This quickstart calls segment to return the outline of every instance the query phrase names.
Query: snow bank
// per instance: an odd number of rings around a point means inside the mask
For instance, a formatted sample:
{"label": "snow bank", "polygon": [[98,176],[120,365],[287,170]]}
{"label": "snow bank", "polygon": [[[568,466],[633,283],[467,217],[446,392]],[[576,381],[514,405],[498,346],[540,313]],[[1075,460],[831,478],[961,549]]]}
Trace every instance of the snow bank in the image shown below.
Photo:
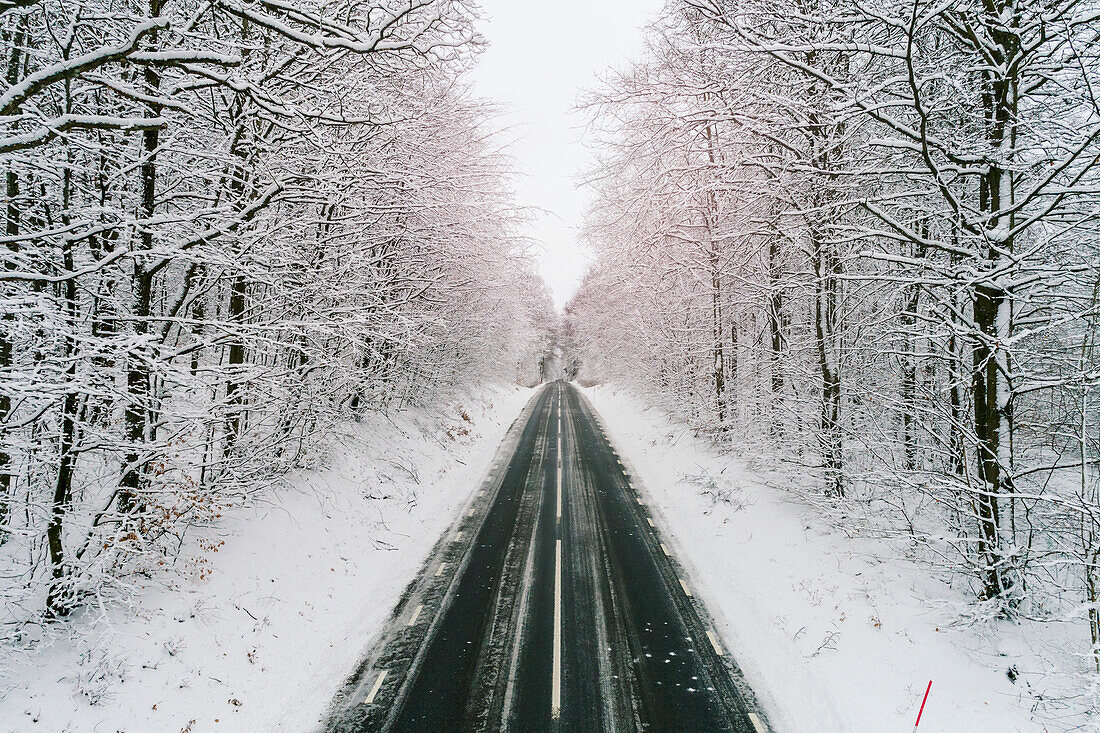
{"label": "snow bank", "polygon": [[996,628],[961,625],[956,609],[967,602],[961,593],[933,579],[917,564],[900,558],[886,541],[843,536],[776,487],[766,485],[737,458],[721,454],[658,411],[648,410],[628,395],[604,386],[584,390],[602,417],[608,433],[645,491],[678,560],[684,564],[713,616],[716,627],[756,691],[776,730],[786,733],[880,733],[912,730],[928,681],[933,682],[919,733],[1027,732],[1063,729],[1045,726],[1028,712],[1036,700],[1026,692],[1027,679],[1009,680],[1009,668],[1033,668],[1037,661],[1014,642],[1025,637],[1020,628],[1004,622]]}
{"label": "snow bank", "polygon": [[501,388],[472,397],[442,412],[411,411],[389,416],[374,413],[342,435],[328,468],[302,473],[268,493],[267,503],[234,510],[215,527],[197,531],[184,540],[180,573],[169,585],[151,581],[136,590],[131,606],[90,610],[56,627],[33,630],[21,645],[0,650],[0,731],[188,731],[303,731],[315,728],[335,692],[373,640],[382,623],[440,535],[480,481],[506,431],[532,393],[529,389]]}

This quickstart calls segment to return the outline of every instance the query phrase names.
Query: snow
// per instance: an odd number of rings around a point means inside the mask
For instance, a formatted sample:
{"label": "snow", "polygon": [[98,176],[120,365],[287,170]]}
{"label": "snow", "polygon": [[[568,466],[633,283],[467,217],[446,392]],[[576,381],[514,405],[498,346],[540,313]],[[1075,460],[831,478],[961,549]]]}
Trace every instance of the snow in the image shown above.
{"label": "snow", "polygon": [[[269,491],[265,502],[232,510],[218,524],[187,537],[178,574],[145,582],[128,605],[88,609],[75,619],[31,632],[20,645],[0,647],[0,731],[299,731],[315,729],[337,689],[370,645],[435,542],[478,486],[508,428],[531,394],[531,390],[498,387],[442,409],[371,415],[342,434],[326,468],[299,474]],[[961,623],[965,594],[939,581],[884,540],[846,536],[742,459],[720,451],[624,392],[598,387],[586,390],[657,519],[661,533],[712,616],[715,629],[746,675],[777,733],[878,733],[911,730],[927,683],[934,682],[919,731],[957,733],[1063,730],[1084,721],[1074,715],[1046,725],[1033,717],[1029,684],[1039,685],[1042,655],[1036,652],[1051,628]],[[1014,666],[1022,673],[1014,684],[1005,673]]]}
{"label": "snow", "polygon": [[479,484],[507,430],[532,393],[528,389],[496,388],[484,390],[442,410],[410,410],[389,415],[374,412],[339,435],[326,468],[298,474],[268,492],[265,502],[232,510],[216,525],[186,537],[178,573],[144,583],[128,606],[103,606],[48,628],[32,629],[21,644],[0,648],[0,731],[189,731],[302,731],[316,728],[334,694],[369,646],[431,548]]}
{"label": "snow", "polygon": [[[1032,717],[1029,674],[1044,664],[1034,649],[1045,635],[1065,630],[1042,624],[1025,628],[1005,622],[964,624],[958,611],[968,603],[963,593],[934,578],[922,565],[904,558],[889,541],[844,535],[768,476],[766,480],[743,460],[693,436],[686,428],[627,393],[604,385],[583,390],[602,417],[606,430],[658,516],[658,525],[710,612],[717,631],[753,687],[776,732],[877,733],[912,730],[928,681],[933,683],[919,731],[932,733],[1025,732],[1067,729],[1083,722],[1079,716],[1062,719],[1060,728]],[[1012,666],[1023,672],[1015,684],[1006,673]]]}

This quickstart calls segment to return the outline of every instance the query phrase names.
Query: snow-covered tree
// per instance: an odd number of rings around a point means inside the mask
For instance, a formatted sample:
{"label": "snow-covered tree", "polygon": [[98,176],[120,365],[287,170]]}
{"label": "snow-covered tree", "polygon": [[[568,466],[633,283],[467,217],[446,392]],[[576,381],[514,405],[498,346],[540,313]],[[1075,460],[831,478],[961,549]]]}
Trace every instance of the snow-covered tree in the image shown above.
{"label": "snow-covered tree", "polygon": [[408,400],[423,400],[475,378],[527,379],[543,345],[550,311],[518,233],[522,216],[509,199],[508,168],[488,125],[493,110],[474,98],[462,78],[479,47],[472,6],[457,0],[298,2],[44,1],[0,6],[6,68],[0,123],[0,154],[6,178],[0,344],[0,537],[26,581],[4,591],[28,619],[40,610],[61,616],[106,582],[166,561],[180,532],[305,459],[335,421]]}
{"label": "snow-covered tree", "polygon": [[1100,119],[1094,94],[1100,80],[1095,3],[1006,0],[952,3],[826,0],[673,0],[650,30],[649,53],[630,70],[606,80],[590,103],[600,154],[591,178],[596,196],[589,227],[597,259],[566,313],[586,379],[628,382],[661,396],[701,429],[751,439],[804,456],[830,497],[867,500],[888,510],[880,517],[924,542],[974,582],[976,595],[995,613],[1010,613],[1034,599],[1080,589],[1099,665],[1095,515],[1098,483],[1095,338]]}

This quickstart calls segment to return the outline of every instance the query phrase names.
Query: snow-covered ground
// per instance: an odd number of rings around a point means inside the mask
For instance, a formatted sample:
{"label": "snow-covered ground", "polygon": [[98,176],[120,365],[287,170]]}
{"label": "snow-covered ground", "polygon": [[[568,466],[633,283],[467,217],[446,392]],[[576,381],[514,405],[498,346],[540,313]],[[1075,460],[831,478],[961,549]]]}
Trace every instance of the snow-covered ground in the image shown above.
{"label": "snow-covered ground", "polygon": [[339,436],[326,469],[299,473],[267,492],[264,502],[233,510],[216,525],[187,536],[181,557],[181,572],[137,587],[130,604],[91,609],[46,629],[31,629],[21,644],[0,648],[0,731],[103,732],[305,731],[316,727],[337,689],[371,643],[399,597],[438,538],[479,484],[506,432],[533,392],[525,388],[488,389],[443,409],[371,415]]}
{"label": "snow-covered ground", "polygon": [[[532,393],[528,390],[497,388],[440,410],[371,415],[341,436],[326,468],[294,476],[268,491],[264,502],[232,511],[218,524],[186,538],[179,573],[145,582],[127,606],[104,606],[44,629],[31,629],[22,644],[0,648],[0,731],[171,731],[305,731],[315,728],[333,695],[370,644],[437,539],[478,485],[508,428]],[[600,387],[586,390],[661,522],[661,526],[779,733],[881,733],[911,730],[926,684],[934,681],[919,733],[1007,733],[1090,728],[1078,714],[1044,726],[1050,707],[1036,705],[1027,685],[1040,683],[1045,653],[1022,643],[1024,638],[1050,640],[1050,625],[1025,629],[1005,623],[963,624],[958,613],[968,600],[882,540],[849,537],[735,457],[721,453],[670,419],[622,392]]]}
{"label": "snow-covered ground", "polygon": [[[925,567],[900,557],[897,548],[883,540],[847,536],[772,481],[766,482],[741,459],[719,451],[661,413],[624,392],[603,386],[585,390],[658,516],[662,528],[712,614],[717,629],[755,689],[775,728],[782,733],[882,733],[912,730],[928,681],[932,686],[919,733],[1001,733],[1091,729],[1081,715],[1037,705],[1027,685],[1043,682],[1044,654],[1021,641],[1070,631],[1045,625],[1025,629],[1006,622],[962,624],[958,610],[968,602],[963,593],[931,577]],[[1044,723],[1042,717],[1064,717],[1056,724]],[[1008,669],[1019,673],[1015,683],[1009,679]]]}

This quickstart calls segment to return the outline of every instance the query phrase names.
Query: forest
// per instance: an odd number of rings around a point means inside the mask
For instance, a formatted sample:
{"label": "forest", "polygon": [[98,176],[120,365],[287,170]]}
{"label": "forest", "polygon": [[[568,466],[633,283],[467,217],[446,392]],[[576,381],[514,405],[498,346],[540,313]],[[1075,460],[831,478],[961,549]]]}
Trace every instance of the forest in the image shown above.
{"label": "forest", "polygon": [[525,215],[511,199],[509,164],[489,124],[493,111],[463,80],[481,42],[464,3],[448,0],[311,3],[151,0],[147,2],[20,0],[0,4],[6,85],[0,104],[0,144],[5,182],[0,314],[0,548],[3,558],[5,625],[65,615],[75,607],[171,562],[186,527],[212,519],[290,470],[308,464],[332,424],[371,410],[420,402],[474,380],[538,381],[537,360],[554,313],[548,292],[533,268],[520,227]]}
{"label": "forest", "polygon": [[1100,252],[1097,237],[1100,209],[1100,6],[1081,0],[979,0],[958,2],[806,0],[675,0],[646,32],[646,52],[631,65],[607,74],[584,101],[597,155],[585,178],[594,193],[585,233],[596,259],[565,311],[565,331],[582,381],[631,384],[720,444],[772,457],[814,488],[804,496],[853,531],[906,539],[914,555],[968,589],[977,617],[1073,620],[1082,639],[1083,668],[1100,671]]}

